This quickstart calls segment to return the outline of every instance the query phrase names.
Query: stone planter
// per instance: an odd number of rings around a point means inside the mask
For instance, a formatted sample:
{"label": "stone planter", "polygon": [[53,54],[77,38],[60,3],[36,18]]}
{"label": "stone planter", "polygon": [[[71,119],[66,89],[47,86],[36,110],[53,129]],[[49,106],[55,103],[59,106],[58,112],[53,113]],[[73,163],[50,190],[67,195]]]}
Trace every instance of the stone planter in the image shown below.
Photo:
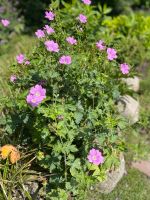
{"label": "stone planter", "polygon": [[127,95],[123,96],[122,96],[118,102],[118,105],[117,105],[119,113],[123,116],[128,119],[130,124],[132,124],[136,123],[139,119],[139,102],[134,99],[131,97]]}
{"label": "stone planter", "polygon": [[138,92],[140,87],[140,81],[139,77],[136,76],[132,78],[122,78],[122,81],[126,83],[129,89],[134,90],[132,91]]}
{"label": "stone planter", "polygon": [[123,154],[121,154],[120,159],[120,166],[115,170],[107,173],[107,178],[104,182],[97,184],[95,188],[97,192],[98,192],[102,193],[107,194],[113,191],[113,190],[117,185],[118,183],[121,179],[125,173],[126,172],[125,167],[125,162]]}

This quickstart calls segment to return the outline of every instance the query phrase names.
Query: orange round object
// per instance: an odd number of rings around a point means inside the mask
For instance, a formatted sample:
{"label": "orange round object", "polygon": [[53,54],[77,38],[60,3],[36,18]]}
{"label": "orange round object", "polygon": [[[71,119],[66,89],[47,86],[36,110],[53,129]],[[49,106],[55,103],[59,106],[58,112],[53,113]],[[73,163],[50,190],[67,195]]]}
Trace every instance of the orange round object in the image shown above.
{"label": "orange round object", "polygon": [[1,154],[0,154],[2,158],[3,159],[9,158],[8,157],[9,155],[10,161],[12,164],[13,164],[17,162],[20,158],[20,154],[18,150],[12,145],[6,144],[8,145],[5,145],[2,147],[0,149]]}

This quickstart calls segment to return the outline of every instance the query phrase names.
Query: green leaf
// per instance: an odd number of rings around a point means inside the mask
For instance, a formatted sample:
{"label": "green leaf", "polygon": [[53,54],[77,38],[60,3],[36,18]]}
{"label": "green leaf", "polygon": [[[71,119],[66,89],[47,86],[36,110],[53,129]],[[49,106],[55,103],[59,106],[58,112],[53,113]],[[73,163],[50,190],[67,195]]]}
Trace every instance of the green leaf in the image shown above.
{"label": "green leaf", "polygon": [[80,112],[75,112],[74,118],[75,116],[75,121],[78,125],[80,123],[83,117],[83,114]]}

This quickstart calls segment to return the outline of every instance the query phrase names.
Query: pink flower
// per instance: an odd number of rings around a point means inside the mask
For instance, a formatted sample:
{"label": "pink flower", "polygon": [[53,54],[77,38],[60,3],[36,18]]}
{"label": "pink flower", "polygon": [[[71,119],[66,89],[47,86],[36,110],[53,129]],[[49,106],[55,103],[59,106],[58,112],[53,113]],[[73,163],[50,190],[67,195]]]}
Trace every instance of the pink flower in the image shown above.
{"label": "pink flower", "polygon": [[66,40],[69,44],[74,45],[78,44],[77,43],[77,40],[73,37],[67,37]]}
{"label": "pink flower", "polygon": [[11,75],[10,80],[13,84],[17,79],[16,75]]}
{"label": "pink flower", "polygon": [[97,48],[100,50],[105,50],[106,46],[105,46],[103,41],[101,40],[99,40],[96,44]]}
{"label": "pink flower", "polygon": [[113,60],[117,58],[117,57],[116,53],[117,54],[116,50],[112,48],[108,48],[107,51],[107,56],[108,60]]}
{"label": "pink flower", "polygon": [[47,25],[45,25],[44,29],[45,29],[48,35],[49,35],[55,32],[53,28]]}
{"label": "pink flower", "polygon": [[38,29],[35,33],[35,34],[38,38],[42,38],[46,36],[45,35],[44,31],[43,31],[40,29]]}
{"label": "pink flower", "polygon": [[7,27],[10,23],[10,21],[6,19],[2,19],[1,22],[4,27]]}
{"label": "pink flower", "polygon": [[91,0],[82,0],[83,3],[87,5],[90,5],[91,4]]}
{"label": "pink flower", "polygon": [[82,23],[86,23],[87,21],[87,17],[85,15],[81,14],[76,18]]}
{"label": "pink flower", "polygon": [[50,11],[46,11],[45,14],[45,18],[49,19],[50,21],[54,20],[55,14],[54,13]]}
{"label": "pink flower", "polygon": [[124,63],[120,65],[120,69],[123,75],[124,74],[128,74],[129,72],[129,68],[128,64]]}
{"label": "pink flower", "polygon": [[71,64],[72,61],[70,56],[67,56],[63,55],[59,60],[60,65],[61,64],[65,64],[67,65]]}
{"label": "pink flower", "polygon": [[30,61],[28,60],[26,60],[25,63],[25,65],[30,65]]}
{"label": "pink flower", "polygon": [[92,164],[98,165],[104,162],[104,157],[103,157],[101,152],[100,151],[93,148],[92,148],[89,153],[88,156],[88,158],[89,162],[94,163]]}
{"label": "pink flower", "polygon": [[37,107],[46,97],[46,89],[42,88],[42,86],[37,84],[38,85],[36,85],[30,89],[29,94],[28,94],[26,99],[27,103],[31,105],[33,107]]}
{"label": "pink flower", "polygon": [[25,56],[22,54],[20,54],[16,56],[17,61],[20,65],[21,64],[24,62]]}
{"label": "pink flower", "polygon": [[45,43],[44,43],[48,51],[53,52],[59,52],[59,45],[52,40],[47,40],[49,41],[45,41]]}

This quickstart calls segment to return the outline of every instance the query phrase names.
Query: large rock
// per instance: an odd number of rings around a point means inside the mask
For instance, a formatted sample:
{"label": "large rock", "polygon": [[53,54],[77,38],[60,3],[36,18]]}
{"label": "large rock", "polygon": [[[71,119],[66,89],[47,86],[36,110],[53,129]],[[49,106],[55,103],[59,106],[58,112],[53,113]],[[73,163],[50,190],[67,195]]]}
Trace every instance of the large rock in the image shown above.
{"label": "large rock", "polygon": [[107,175],[107,179],[103,182],[96,185],[96,191],[100,192],[101,193],[107,194],[111,192],[112,192],[112,190],[116,187],[118,183],[121,179],[125,173],[126,172],[125,167],[125,162],[124,157],[122,154],[120,157],[120,166],[115,170],[111,172],[108,172]]}
{"label": "large rock", "polygon": [[139,102],[137,101],[133,98],[131,96],[125,95],[126,96],[122,96],[119,100],[118,103],[117,107],[118,105],[118,110],[121,115],[128,119],[130,124],[132,124],[136,123],[139,119]]}
{"label": "large rock", "polygon": [[139,77],[135,76],[132,78],[122,78],[122,81],[126,83],[128,85],[129,89],[130,89],[136,92],[139,91],[140,85],[140,81]]}

